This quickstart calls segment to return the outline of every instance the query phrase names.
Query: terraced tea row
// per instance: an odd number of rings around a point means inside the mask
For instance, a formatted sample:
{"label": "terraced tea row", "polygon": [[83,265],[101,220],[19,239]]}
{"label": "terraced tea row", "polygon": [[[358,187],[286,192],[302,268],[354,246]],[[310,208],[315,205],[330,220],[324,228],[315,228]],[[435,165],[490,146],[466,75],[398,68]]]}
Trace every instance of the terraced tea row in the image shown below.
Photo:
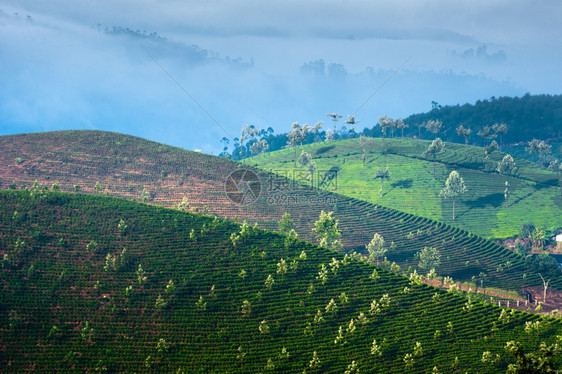
{"label": "terraced tea row", "polygon": [[[1,371],[18,372],[32,369],[41,372],[95,371],[216,372],[307,372],[311,373],[372,372],[502,372],[515,360],[505,348],[508,341],[518,342],[526,353],[537,352],[540,343],[553,344],[562,332],[561,321],[487,305],[422,285],[347,256],[291,238],[218,219],[121,200],[77,194],[16,192],[0,192],[0,255],[4,258],[0,272],[1,297],[0,321]],[[560,355],[549,359],[556,369],[562,364]]]}

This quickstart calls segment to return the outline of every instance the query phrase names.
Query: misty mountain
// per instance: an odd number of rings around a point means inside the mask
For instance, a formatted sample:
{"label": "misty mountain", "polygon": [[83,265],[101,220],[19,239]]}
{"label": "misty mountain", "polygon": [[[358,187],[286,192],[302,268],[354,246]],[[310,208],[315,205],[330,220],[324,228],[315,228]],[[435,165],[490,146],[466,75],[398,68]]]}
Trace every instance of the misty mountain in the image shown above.
{"label": "misty mountain", "polygon": [[225,63],[234,67],[238,67],[247,68],[253,66],[253,62],[244,62],[241,57],[236,58],[226,57],[221,57],[219,53],[214,51],[203,48],[195,44],[190,45],[180,42],[172,40],[162,36],[155,32],[142,31],[138,29],[134,30],[127,27],[115,26],[102,28],[98,23],[98,29],[108,35],[127,39],[129,45],[133,44],[153,55],[163,58],[169,58],[179,60],[190,65],[199,65],[214,62]]}

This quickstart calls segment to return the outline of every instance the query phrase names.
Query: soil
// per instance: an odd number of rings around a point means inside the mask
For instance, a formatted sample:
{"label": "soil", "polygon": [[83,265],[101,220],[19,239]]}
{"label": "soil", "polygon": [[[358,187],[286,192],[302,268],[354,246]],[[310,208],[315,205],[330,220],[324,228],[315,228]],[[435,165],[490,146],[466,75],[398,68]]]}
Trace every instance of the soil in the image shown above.
{"label": "soil", "polygon": [[[546,303],[543,302],[543,312],[547,312],[549,313],[554,310],[562,311],[562,291],[552,288],[548,288],[547,291]],[[523,292],[531,295],[531,299],[534,303],[536,299],[537,303],[543,301],[544,293],[544,288],[541,286],[536,286],[534,287],[528,287],[523,289]]]}

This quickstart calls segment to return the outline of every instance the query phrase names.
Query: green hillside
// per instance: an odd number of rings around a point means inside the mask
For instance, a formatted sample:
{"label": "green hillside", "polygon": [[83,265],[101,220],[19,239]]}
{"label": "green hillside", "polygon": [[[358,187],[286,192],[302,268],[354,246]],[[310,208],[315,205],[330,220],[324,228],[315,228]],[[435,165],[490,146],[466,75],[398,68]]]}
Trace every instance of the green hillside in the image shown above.
{"label": "green hillside", "polygon": [[[515,359],[504,348],[508,341],[517,341],[526,353],[537,351],[541,341],[552,345],[562,332],[560,320],[502,309],[421,285],[341,254],[265,231],[211,217],[207,217],[116,199],[63,193],[0,191],[0,253],[1,257],[0,362],[1,372],[91,372],[95,371],[162,372],[304,372],[341,373],[356,368],[364,372],[503,372]],[[560,355],[549,358],[560,368]],[[380,278],[371,278],[375,268]],[[333,298],[336,308],[327,307]]]}
{"label": "green hillside", "polygon": [[[437,155],[436,179],[433,178],[433,162],[422,157],[430,142],[422,140],[404,139],[384,139],[376,138],[366,152],[366,165],[362,166],[362,152],[357,139],[307,145],[298,148],[311,154],[318,168],[320,179],[325,171],[337,169],[337,192],[341,194],[428,218],[435,219],[488,238],[504,238],[517,234],[522,224],[532,222],[536,225],[550,229],[562,226],[560,211],[562,207],[562,198],[558,184],[558,176],[551,172],[539,169],[535,164],[523,159],[516,159],[517,172],[512,176],[500,175],[493,170],[504,155],[500,152],[493,152],[487,161],[482,148],[451,143],[446,143],[443,151]],[[293,148],[246,159],[247,164],[278,172],[293,168]],[[456,219],[452,221],[452,202],[438,196],[447,177],[452,170],[457,170],[464,180],[468,190],[456,203]],[[392,180],[384,182],[383,197],[379,196],[380,182],[374,178],[378,169],[388,167]],[[504,194],[506,180],[510,185],[510,196],[507,209],[505,205]]]}
{"label": "green hillside", "polygon": [[[442,261],[436,272],[441,276],[451,276],[456,281],[484,282],[484,286],[520,291],[525,287],[542,285],[540,278],[526,267],[522,257],[494,243],[452,226],[328,191],[309,188],[278,175],[247,167],[226,159],[189,151],[122,134],[97,131],[64,131],[0,137],[0,182],[4,188],[51,190],[55,184],[62,191],[69,192],[78,190],[83,193],[120,197],[175,208],[187,198],[187,204],[182,209],[236,219],[275,231],[284,212],[290,213],[300,238],[317,243],[312,228],[322,211],[333,211],[340,224],[341,238],[345,252],[363,252],[375,233],[382,234],[389,246],[388,261],[397,263],[403,270],[417,267],[419,260],[414,256],[427,245],[442,251]],[[260,180],[261,192],[257,200],[244,204],[233,203],[225,192],[225,182],[230,174],[241,170],[254,171]],[[562,276],[550,282],[550,287],[562,289]],[[328,147],[320,156],[330,152]]]}

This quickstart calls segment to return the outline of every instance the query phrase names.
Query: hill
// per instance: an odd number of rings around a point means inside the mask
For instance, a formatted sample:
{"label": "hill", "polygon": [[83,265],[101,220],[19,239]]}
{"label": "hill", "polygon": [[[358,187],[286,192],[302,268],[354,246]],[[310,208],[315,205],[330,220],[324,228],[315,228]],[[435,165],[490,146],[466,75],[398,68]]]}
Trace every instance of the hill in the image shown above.
{"label": "hill", "polygon": [[[523,287],[542,285],[540,278],[526,267],[522,257],[491,242],[449,225],[330,192],[308,187],[278,175],[250,168],[226,159],[188,151],[141,139],[120,134],[94,131],[65,131],[0,137],[0,183],[5,188],[42,190],[55,184],[63,192],[77,191],[120,197],[171,207],[181,206],[185,209],[248,222],[269,230],[276,230],[280,219],[286,211],[292,216],[300,238],[317,243],[312,229],[321,212],[333,211],[340,224],[345,252],[359,251],[363,252],[375,233],[381,234],[392,247],[387,254],[388,260],[396,263],[405,270],[417,268],[418,260],[414,255],[428,245],[443,252],[441,264],[437,270],[439,275],[452,277],[457,281],[483,282],[485,286],[521,291]],[[247,170],[250,177],[255,171],[255,179],[247,184],[248,191],[260,185],[261,192],[255,201],[249,193],[246,203],[232,202],[243,195],[225,193],[233,190],[233,179],[243,180]],[[562,288],[562,276],[551,281],[551,287]],[[243,174],[234,174],[234,178],[227,178],[234,172]]]}
{"label": "hill", "polygon": [[[419,284],[343,255],[277,234],[218,219],[126,201],[86,195],[43,192],[4,191],[0,193],[0,254],[3,258],[0,273],[1,296],[0,323],[0,364],[3,372],[90,372],[94,371],[139,372],[321,372],[325,373],[360,372],[504,372],[509,364],[517,364],[506,343],[516,342],[511,351],[546,356],[538,347],[544,341],[555,354],[547,359],[559,369],[562,326],[559,320],[495,307]],[[371,277],[377,269],[378,279]]]}
{"label": "hill", "polygon": [[[468,104],[449,106],[438,106],[425,113],[414,114],[404,119],[405,123],[410,124],[410,128],[404,132],[409,136],[419,135],[416,124],[438,119],[443,122],[444,127],[441,136],[443,140],[460,143],[464,143],[464,138],[456,134],[456,128],[461,124],[466,128],[472,129],[470,144],[484,145],[484,140],[477,136],[478,131],[482,130],[484,126],[491,126],[495,123],[506,123],[509,127],[507,134],[503,135],[501,141],[507,144],[511,144],[530,141],[534,138],[541,139],[558,139],[562,138],[562,95],[533,95],[527,94],[521,97],[493,97],[488,100],[480,100],[473,104]],[[432,138],[432,134],[426,132],[425,139]]]}
{"label": "hill", "polygon": [[[482,146],[486,145],[491,141],[477,135],[484,127],[502,123],[507,124],[507,134],[491,134],[502,147],[509,153],[535,162],[539,161],[537,154],[529,154],[525,149],[533,138],[545,140],[552,148],[546,164],[552,159],[562,159],[562,95],[533,95],[527,94],[522,97],[503,97],[480,100],[473,104],[453,105],[442,106],[435,102],[431,111],[411,115],[404,119],[407,128],[400,129],[391,127],[387,132],[387,137],[400,136],[432,140],[435,136],[422,126],[429,121],[441,120],[444,128],[438,134],[444,141],[465,144],[465,138],[457,134],[456,130],[461,124],[465,128],[470,129],[471,133],[466,140],[468,144]],[[334,127],[324,122],[324,126],[308,128],[301,144],[309,144],[326,140],[326,131],[321,131],[322,127],[326,130],[330,129],[332,139],[340,140],[359,137],[360,134],[370,137],[382,137],[382,129],[378,123],[371,128],[364,128],[359,135],[347,121],[335,121]],[[228,141],[221,155],[226,155],[237,160],[249,157],[252,143],[260,139],[268,141],[267,153],[283,149],[290,142],[287,133],[273,134],[274,130],[270,128],[259,131],[256,137],[241,145],[235,138],[232,151],[228,154]],[[377,122],[372,117],[369,122]]]}
{"label": "hill", "polygon": [[[321,143],[303,146],[302,149],[311,155],[319,170],[337,170],[337,192],[341,194],[446,223],[488,238],[503,238],[516,235],[523,224],[532,222],[536,225],[548,229],[554,229],[562,226],[560,211],[562,207],[562,197],[558,183],[558,176],[554,173],[539,169],[536,164],[523,159],[514,159],[518,170],[512,175],[501,175],[494,170],[505,154],[495,151],[485,160],[483,148],[452,143],[446,143],[443,151],[437,155],[436,176],[434,180],[432,159],[426,159],[421,155],[429,147],[430,141],[407,139],[381,139],[376,137],[366,151],[366,163],[362,165],[362,152],[357,138],[329,143]],[[244,161],[249,165],[260,167],[269,170],[282,170],[293,167],[294,154],[292,148],[255,157]],[[456,218],[452,220],[452,202],[438,196],[451,170],[457,170],[464,180],[468,190],[456,203]],[[388,168],[392,179],[384,183],[382,197],[379,193],[380,182],[374,178],[379,168]],[[504,194],[506,180],[510,185],[510,195],[506,208]]]}

